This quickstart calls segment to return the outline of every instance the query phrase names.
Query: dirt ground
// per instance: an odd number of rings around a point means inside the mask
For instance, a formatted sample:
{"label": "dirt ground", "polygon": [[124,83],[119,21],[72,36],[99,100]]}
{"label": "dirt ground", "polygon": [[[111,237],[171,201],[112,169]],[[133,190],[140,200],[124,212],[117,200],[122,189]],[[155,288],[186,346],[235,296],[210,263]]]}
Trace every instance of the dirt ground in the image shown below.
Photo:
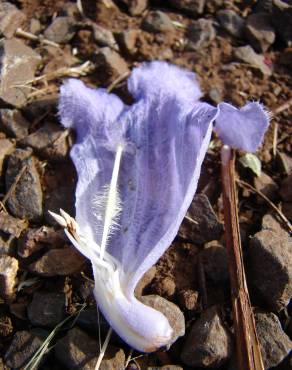
{"label": "dirt ground", "polygon": [[[250,101],[260,101],[271,114],[271,123],[261,148],[256,154],[258,161],[255,168],[242,152],[237,153],[238,198],[240,229],[251,302],[255,313],[265,368],[292,369],[292,324],[290,299],[292,294],[292,241],[279,213],[292,222],[292,129],[291,122],[292,8],[292,1],[180,0],[165,1],[129,0],[82,0],[79,9],[75,2],[46,0],[18,0],[0,4],[1,69],[0,76],[0,289],[0,369],[34,369],[28,363],[37,349],[54,330],[54,334],[35,369],[93,369],[98,355],[98,322],[92,290],[92,275],[90,263],[71,247],[63,232],[48,214],[48,210],[57,211],[62,208],[74,216],[75,170],[69,158],[69,151],[74,142],[74,133],[66,131],[60,125],[57,114],[58,88],[67,76],[80,77],[88,86],[109,88],[128,102],[132,101],[126,89],[126,77],[131,69],[144,61],[164,60],[186,68],[196,73],[204,95],[203,100],[215,105],[222,101],[229,102],[239,107]],[[159,295],[176,304],[184,314],[185,332],[168,351],[145,355],[135,352],[129,357],[130,349],[114,334],[101,369],[195,369],[206,368],[237,369],[232,318],[229,276],[223,229],[223,206],[220,175],[220,142],[214,135],[203,166],[196,198],[174,242],[137,288],[137,295]],[[23,67],[11,67],[18,54],[27,57],[22,59]],[[103,339],[108,329],[106,322],[101,318],[101,333]],[[58,330],[53,329],[67,318]],[[210,331],[203,329],[209,323]],[[82,66],[76,71],[71,67]]]}

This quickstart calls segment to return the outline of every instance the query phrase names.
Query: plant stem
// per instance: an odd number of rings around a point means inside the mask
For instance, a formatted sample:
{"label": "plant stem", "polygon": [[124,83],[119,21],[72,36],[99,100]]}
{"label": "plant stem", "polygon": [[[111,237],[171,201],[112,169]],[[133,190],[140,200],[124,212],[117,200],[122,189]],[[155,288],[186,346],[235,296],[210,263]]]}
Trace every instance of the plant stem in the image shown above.
{"label": "plant stem", "polygon": [[261,354],[252,310],[247,287],[242,254],[239,225],[235,184],[235,180],[234,153],[230,147],[224,145],[221,150],[222,172],[223,203],[224,209],[225,234],[231,287],[231,294],[236,341],[237,355],[238,364],[240,370],[264,370],[264,367]]}

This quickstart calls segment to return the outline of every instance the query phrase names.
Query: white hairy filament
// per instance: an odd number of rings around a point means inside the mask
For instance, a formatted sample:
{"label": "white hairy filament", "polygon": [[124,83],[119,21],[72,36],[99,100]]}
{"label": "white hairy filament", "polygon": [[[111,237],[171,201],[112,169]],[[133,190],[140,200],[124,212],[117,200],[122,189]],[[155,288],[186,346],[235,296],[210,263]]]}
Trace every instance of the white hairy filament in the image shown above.
{"label": "white hairy filament", "polygon": [[110,232],[111,226],[115,212],[117,199],[117,193],[118,191],[117,186],[120,166],[122,155],[123,149],[122,145],[118,145],[115,157],[114,165],[111,179],[107,202],[106,207],[102,237],[100,249],[100,255],[99,257],[101,261],[104,256],[106,245]]}

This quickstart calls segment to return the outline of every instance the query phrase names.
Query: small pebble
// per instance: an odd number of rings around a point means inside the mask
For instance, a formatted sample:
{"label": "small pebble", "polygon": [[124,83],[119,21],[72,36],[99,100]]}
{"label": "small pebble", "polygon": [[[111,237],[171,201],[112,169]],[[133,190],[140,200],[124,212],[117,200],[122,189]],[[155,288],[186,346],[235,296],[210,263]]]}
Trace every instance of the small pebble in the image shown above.
{"label": "small pebble", "polygon": [[44,326],[53,328],[63,320],[65,316],[65,302],[66,302],[64,293],[55,293],[37,292],[33,294],[33,298],[30,304],[27,309],[28,318],[33,325],[38,326]]}
{"label": "small pebble", "polygon": [[16,283],[16,278],[18,270],[18,260],[13,257],[5,255],[0,255],[0,297],[4,299],[5,300],[9,301],[13,300],[15,291],[14,291]]}
{"label": "small pebble", "polygon": [[226,363],[231,356],[233,348],[231,335],[224,325],[218,311],[214,306],[202,313],[201,317],[194,323],[183,347],[181,355],[181,359],[186,365],[194,367],[216,368]]}

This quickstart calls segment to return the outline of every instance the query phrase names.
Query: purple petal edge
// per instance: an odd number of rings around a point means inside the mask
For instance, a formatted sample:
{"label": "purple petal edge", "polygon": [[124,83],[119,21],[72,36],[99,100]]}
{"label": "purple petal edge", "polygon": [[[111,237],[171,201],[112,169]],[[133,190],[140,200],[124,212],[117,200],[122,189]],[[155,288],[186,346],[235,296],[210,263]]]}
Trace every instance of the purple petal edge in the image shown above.
{"label": "purple petal edge", "polygon": [[234,148],[243,150],[254,153],[262,142],[265,133],[269,125],[269,115],[263,106],[263,105],[257,102],[247,103],[243,108],[238,109],[227,103],[220,103],[218,106],[218,114],[216,118],[216,123],[214,129],[224,144],[228,145]]}

